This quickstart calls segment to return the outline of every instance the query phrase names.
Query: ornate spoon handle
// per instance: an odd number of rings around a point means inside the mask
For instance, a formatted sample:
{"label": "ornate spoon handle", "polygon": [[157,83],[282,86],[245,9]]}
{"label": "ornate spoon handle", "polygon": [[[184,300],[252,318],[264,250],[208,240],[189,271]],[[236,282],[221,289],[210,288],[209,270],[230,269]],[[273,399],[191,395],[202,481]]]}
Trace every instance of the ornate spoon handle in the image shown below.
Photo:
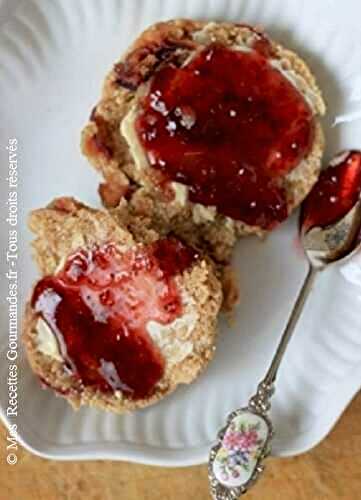
{"label": "ornate spoon handle", "polygon": [[273,435],[273,427],[268,415],[271,406],[270,401],[275,389],[275,383],[280,365],[317,275],[319,270],[311,265],[307,276],[295,304],[275,354],[265,377],[258,386],[257,392],[250,400],[247,407],[236,410],[229,415],[226,425],[219,433],[217,441],[211,450],[209,462],[209,477],[212,497],[216,500],[236,500],[250,488],[264,469],[262,462],[269,455],[271,442]]}

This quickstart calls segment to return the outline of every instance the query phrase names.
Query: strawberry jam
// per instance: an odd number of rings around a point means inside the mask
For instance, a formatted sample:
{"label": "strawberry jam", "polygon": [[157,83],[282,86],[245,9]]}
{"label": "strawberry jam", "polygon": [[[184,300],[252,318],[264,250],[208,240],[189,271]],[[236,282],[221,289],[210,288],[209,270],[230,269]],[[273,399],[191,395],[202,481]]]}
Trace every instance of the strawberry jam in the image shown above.
{"label": "strawberry jam", "polygon": [[360,198],[361,194],[361,152],[356,151],[352,151],[340,156],[335,160],[331,164],[327,169],[322,172],[319,180],[304,203],[302,210],[301,224],[303,231],[307,232],[314,227],[319,227],[324,228],[341,220],[355,205]]}
{"label": "strawberry jam", "polygon": [[69,257],[62,271],[39,281],[33,293],[32,305],[35,310],[47,323],[57,338],[60,351],[70,372],[84,385],[105,392],[119,390],[133,399],[145,398],[151,394],[164,373],[164,359],[147,332],[147,323],[152,320],[164,325],[170,323],[182,314],[182,299],[174,278],[189,267],[197,256],[194,251],[176,240],[164,239],[146,247],[140,247],[121,253],[111,244],[86,250],[81,249]]}
{"label": "strawberry jam", "polygon": [[164,66],[155,73],[148,94],[142,99],[135,127],[140,141],[147,154],[150,165],[162,173],[166,182],[175,181],[189,186],[189,201],[208,206],[216,206],[219,212],[234,219],[270,230],[288,216],[286,195],[284,187],[284,176],[293,170],[310,151],[314,136],[314,123],[313,112],[303,96],[289,80],[270,64],[270,51],[257,43],[252,51],[233,50],[217,45],[211,45],[198,54],[186,65],[180,68],[170,65]]}

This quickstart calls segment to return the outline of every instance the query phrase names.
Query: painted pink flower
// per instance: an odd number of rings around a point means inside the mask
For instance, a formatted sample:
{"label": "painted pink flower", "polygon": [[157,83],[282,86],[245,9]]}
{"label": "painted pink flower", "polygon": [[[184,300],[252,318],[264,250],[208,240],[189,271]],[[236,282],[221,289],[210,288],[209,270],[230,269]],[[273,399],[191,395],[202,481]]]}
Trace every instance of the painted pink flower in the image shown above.
{"label": "painted pink flower", "polygon": [[240,434],[237,432],[229,432],[225,435],[224,439],[224,443],[223,441],[225,447],[230,450],[239,448],[238,447],[238,445]]}
{"label": "painted pink flower", "polygon": [[248,450],[253,447],[257,444],[258,436],[256,430],[251,430],[246,432],[240,433],[242,432],[231,432],[227,433],[224,439],[224,446],[229,450],[234,450],[238,449],[243,450]]}
{"label": "painted pink flower", "polygon": [[239,443],[238,443],[240,448],[244,450],[247,450],[253,448],[257,443],[258,439],[258,435],[256,431],[254,430],[250,430],[240,435]]}

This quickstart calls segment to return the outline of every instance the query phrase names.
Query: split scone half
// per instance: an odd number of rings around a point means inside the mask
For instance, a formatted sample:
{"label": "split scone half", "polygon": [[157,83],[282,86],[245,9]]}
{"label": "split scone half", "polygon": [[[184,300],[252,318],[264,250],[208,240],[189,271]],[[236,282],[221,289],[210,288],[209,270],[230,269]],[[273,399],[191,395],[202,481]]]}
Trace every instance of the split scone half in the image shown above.
{"label": "split scone half", "polygon": [[172,232],[191,244],[205,247],[218,262],[228,261],[236,239],[240,236],[251,234],[263,235],[285,220],[309,193],[320,173],[324,142],[320,119],[325,112],[325,104],[312,72],[300,57],[250,26],[230,23],[209,23],[181,19],[153,25],[139,37],[106,77],[101,98],[96,105],[82,134],[82,151],[105,178],[99,189],[105,206],[114,207],[124,200],[136,211],[147,209],[148,216],[160,232]]}
{"label": "split scone half", "polygon": [[37,235],[33,244],[36,261],[42,277],[35,285],[26,308],[23,330],[23,340],[31,367],[43,383],[68,400],[71,406],[90,405],[120,413],[151,405],[174,391],[179,384],[188,384],[195,380],[213,357],[215,346],[217,316],[222,302],[222,291],[212,263],[192,248],[174,237],[161,238],[157,232],[133,223],[131,232],[119,224],[110,213],[91,209],[71,198],[61,198],[52,202],[47,208],[36,210],[30,215],[30,228]]}

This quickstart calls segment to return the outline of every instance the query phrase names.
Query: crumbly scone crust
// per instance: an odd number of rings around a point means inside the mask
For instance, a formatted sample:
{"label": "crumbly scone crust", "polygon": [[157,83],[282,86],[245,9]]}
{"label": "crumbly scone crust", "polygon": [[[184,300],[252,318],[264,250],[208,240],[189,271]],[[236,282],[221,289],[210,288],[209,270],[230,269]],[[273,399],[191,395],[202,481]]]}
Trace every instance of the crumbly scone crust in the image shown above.
{"label": "crumbly scone crust", "polygon": [[[222,302],[222,292],[212,264],[207,258],[201,258],[191,269],[184,272],[181,277],[177,277],[178,282],[192,300],[196,309],[198,319],[189,339],[193,344],[193,351],[183,360],[167,368],[163,378],[157,385],[154,394],[147,399],[135,400],[127,398],[120,393],[109,395],[87,388],[83,388],[77,379],[64,370],[64,364],[39,351],[37,347],[37,338],[36,325],[38,318],[31,306],[27,304],[24,317],[22,337],[31,367],[44,383],[54,388],[56,392],[64,397],[76,408],[82,405],[89,405],[119,413],[135,410],[155,403],[175,390],[178,385],[190,383],[201,373],[213,356],[215,348],[217,316]],[[71,198],[61,198],[51,203],[47,208],[34,211],[30,218],[30,227],[37,237],[33,245],[36,261],[43,276],[54,273],[68,255],[80,247],[104,243],[111,241],[121,248],[129,248],[138,243],[149,243],[160,238],[155,230],[142,227],[141,220],[133,222],[134,234],[120,224],[108,213],[91,209]]]}
{"label": "crumbly scone crust", "polygon": [[[153,216],[159,231],[164,224],[164,230],[171,231],[192,242],[207,249],[218,262],[228,261],[235,242],[238,237],[250,234],[262,236],[265,232],[259,228],[235,221],[218,214],[214,220],[194,221],[191,204],[169,203],[155,186],[152,178],[147,173],[136,168],[127,143],[120,133],[120,124],[135,102],[137,95],[137,87],[151,76],[155,69],[170,57],[182,57],[201,46],[204,29],[209,40],[228,46],[238,43],[248,44],[259,32],[247,25],[228,23],[209,23],[180,19],[154,24],[138,38],[121,60],[110,72],[105,80],[101,99],[93,111],[89,122],[82,132],[82,150],[91,162],[102,174],[104,182],[99,189],[104,205],[108,207],[115,207],[124,195],[135,205],[151,203]],[[321,168],[321,161],[324,149],[324,137],[319,119],[316,116],[316,127],[313,147],[307,158],[303,162],[297,174],[287,176],[285,180],[289,213],[298,206],[309,192],[317,179]],[[306,63],[295,53],[270,40],[275,57],[284,70],[292,70],[303,79],[302,85],[313,92],[316,115],[324,115],[325,105],[314,77]]]}
{"label": "crumbly scone crust", "polygon": [[127,227],[132,234],[140,238],[151,229],[163,237],[172,233],[192,246],[212,256],[216,264],[216,273],[222,285],[223,295],[222,310],[231,311],[238,302],[238,284],[229,262],[232,250],[236,242],[235,226],[223,224],[221,232],[217,230],[217,225],[213,222],[198,224],[196,233],[194,229],[194,224],[190,207],[181,213],[172,212],[171,207],[167,207],[162,203],[156,202],[147,189],[139,188],[127,201],[124,197],[117,207],[109,210],[122,227]]}

